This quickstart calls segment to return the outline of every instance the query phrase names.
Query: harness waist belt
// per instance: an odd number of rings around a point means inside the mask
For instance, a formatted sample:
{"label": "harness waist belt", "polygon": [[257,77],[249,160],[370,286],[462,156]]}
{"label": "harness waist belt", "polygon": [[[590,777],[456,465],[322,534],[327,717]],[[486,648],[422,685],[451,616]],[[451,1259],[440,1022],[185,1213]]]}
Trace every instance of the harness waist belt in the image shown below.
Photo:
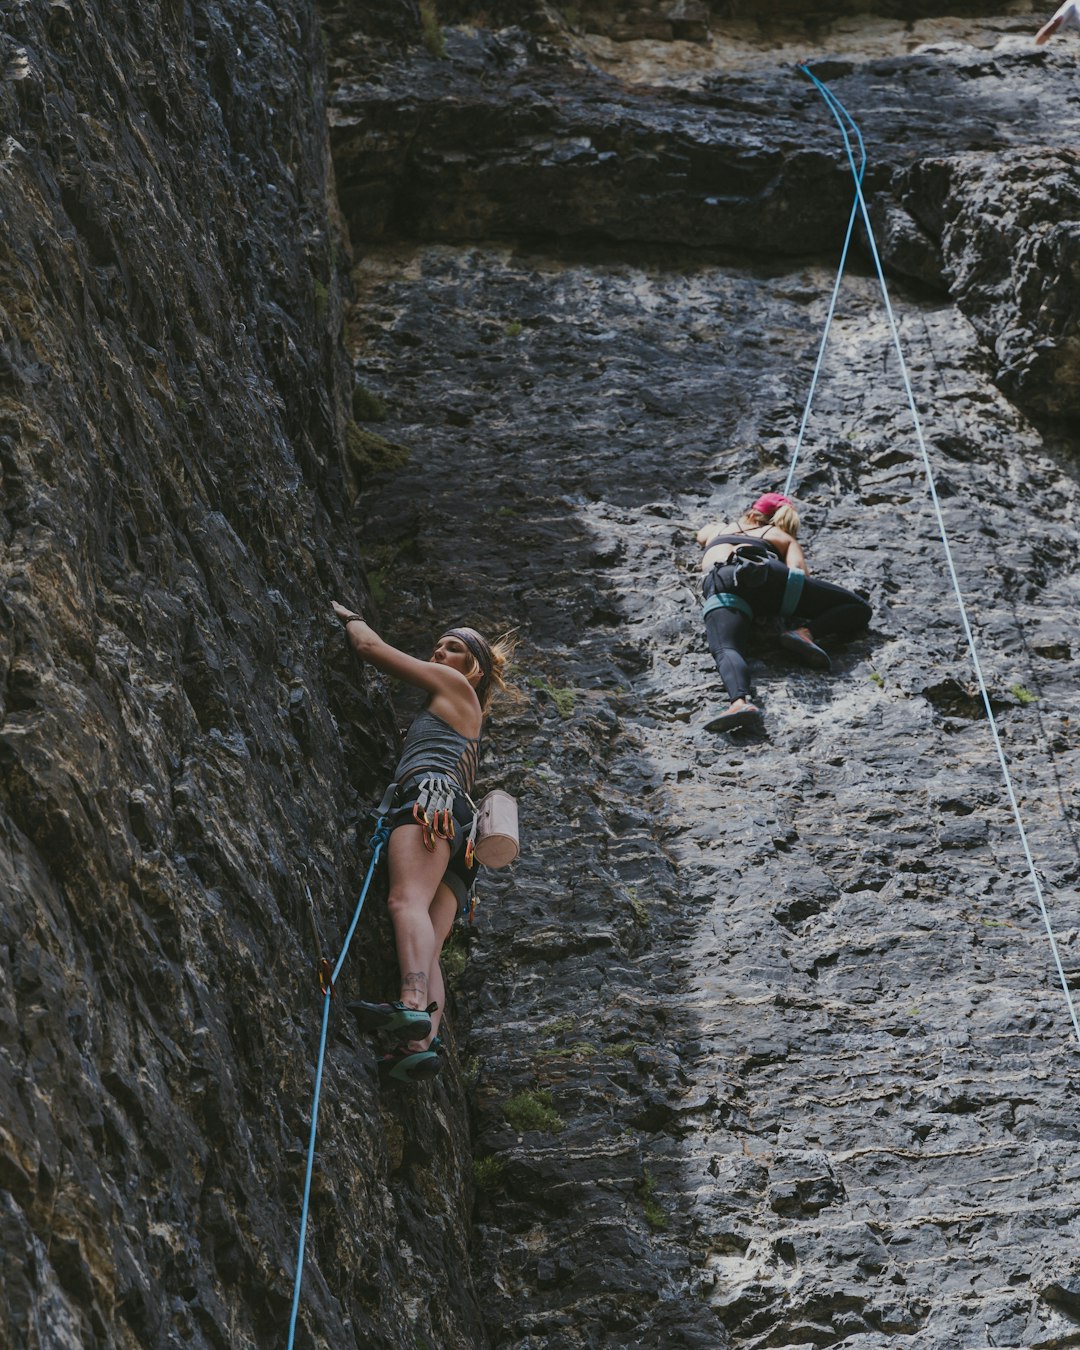
{"label": "harness waist belt", "polygon": [[719,608],[732,608],[739,611],[752,620],[754,619],[754,611],[746,600],[729,592],[718,592],[704,602],[702,613],[703,619],[711,612]]}

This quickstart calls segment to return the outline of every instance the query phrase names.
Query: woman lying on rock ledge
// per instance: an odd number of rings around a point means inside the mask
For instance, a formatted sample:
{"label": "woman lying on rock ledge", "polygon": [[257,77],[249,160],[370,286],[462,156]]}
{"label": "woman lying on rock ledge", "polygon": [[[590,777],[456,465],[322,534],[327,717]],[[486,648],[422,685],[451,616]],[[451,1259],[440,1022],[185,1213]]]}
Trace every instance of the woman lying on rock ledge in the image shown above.
{"label": "woman lying on rock ledge", "polygon": [[731,702],[729,707],[705,724],[708,731],[728,731],[762,724],[743,654],[753,619],[778,616],[784,626],[779,639],[780,646],[808,667],[829,671],[832,662],[818,640],[849,637],[868,625],[873,609],[859,596],[846,588],[807,577],[804,553],[796,538],[801,521],[790,499],[778,492],[759,497],[737,521],[711,523],[697,532],[697,542],[706,550],[702,560],[705,628],[709,646]]}
{"label": "woman lying on rock ledge", "polygon": [[469,799],[478,765],[485,706],[492,688],[506,688],[502,675],[510,650],[503,642],[490,643],[473,628],[450,628],[436,642],[431,656],[426,662],[387,644],[358,613],[334,602],[334,611],[359,659],[428,693],[428,701],[409,726],[394,777],[398,786],[387,822],[391,830],[387,850],[389,877],[388,905],[400,969],[400,993],[398,1003],[355,1002],[349,1005],[364,1029],[398,1034],[406,1039],[379,1061],[380,1078],[409,1082],[433,1076],[440,1070],[438,1030],[445,993],[439,957],[458,911],[466,905],[476,867],[466,848],[474,814]]}

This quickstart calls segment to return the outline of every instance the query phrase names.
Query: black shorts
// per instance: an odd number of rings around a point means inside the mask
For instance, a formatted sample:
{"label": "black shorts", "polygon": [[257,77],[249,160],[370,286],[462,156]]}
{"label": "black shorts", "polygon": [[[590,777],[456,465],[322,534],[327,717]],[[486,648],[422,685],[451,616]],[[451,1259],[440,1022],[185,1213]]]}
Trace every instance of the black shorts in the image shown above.
{"label": "black shorts", "polygon": [[[453,814],[455,825],[454,839],[450,841],[450,859],[442,880],[455,895],[460,909],[465,910],[469,904],[469,895],[480,865],[474,861],[471,866],[466,866],[465,858],[466,844],[473,820],[473,808],[463,794],[457,792],[454,797]],[[413,780],[405,784],[399,789],[394,806],[388,815],[387,823],[391,832],[401,826],[418,824],[412,813],[419,796],[419,781]]]}

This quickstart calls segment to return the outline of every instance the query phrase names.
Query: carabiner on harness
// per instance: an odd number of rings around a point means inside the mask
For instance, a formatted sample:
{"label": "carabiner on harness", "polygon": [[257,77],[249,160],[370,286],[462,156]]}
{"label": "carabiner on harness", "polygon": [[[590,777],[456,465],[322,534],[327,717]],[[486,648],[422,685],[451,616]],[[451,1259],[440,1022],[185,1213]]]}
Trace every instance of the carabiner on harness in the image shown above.
{"label": "carabiner on harness", "polygon": [[456,789],[451,780],[443,776],[429,776],[420,780],[417,800],[413,807],[413,818],[422,828],[425,847],[430,851],[435,850],[435,841],[441,839],[449,842],[454,839],[456,830],[453,815],[453,808]]}
{"label": "carabiner on harness", "polygon": [[[475,861],[475,847],[477,838],[480,815],[479,807],[467,793],[463,794],[472,810],[472,818],[469,833],[467,837],[464,858],[466,868],[472,868]],[[473,922],[471,909],[470,909],[469,923]],[[475,901],[473,901],[473,909],[475,906]]]}

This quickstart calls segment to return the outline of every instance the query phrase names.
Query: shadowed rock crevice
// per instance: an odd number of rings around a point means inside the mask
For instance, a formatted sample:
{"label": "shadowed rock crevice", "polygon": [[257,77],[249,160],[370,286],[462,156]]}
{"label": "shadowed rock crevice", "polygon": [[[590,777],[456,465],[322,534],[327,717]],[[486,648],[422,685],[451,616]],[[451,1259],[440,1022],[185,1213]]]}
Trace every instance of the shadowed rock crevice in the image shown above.
{"label": "shadowed rock crevice", "polygon": [[[3,14],[0,287],[0,577],[0,732],[2,1093],[0,1245],[8,1255],[1,1321],[13,1346],[266,1345],[279,1338],[289,1313],[319,1011],[307,884],[327,949],[337,951],[361,872],[366,809],[392,755],[397,733],[381,687],[358,676],[327,613],[331,595],[364,600],[364,583],[345,515],[352,475],[345,449],[352,381],[340,343],[346,253],[327,152],[320,29],[312,6],[99,6],[10,6]],[[447,1092],[446,1126],[380,1108],[371,1048],[345,1030],[327,1077],[300,1345],[350,1335],[354,1344],[400,1344],[420,1327],[440,1342],[483,1344],[464,1249],[466,1152],[461,1090]],[[372,923],[354,969],[371,981],[390,950],[385,924]],[[427,1281],[430,1297],[419,1315],[405,1290]]]}

